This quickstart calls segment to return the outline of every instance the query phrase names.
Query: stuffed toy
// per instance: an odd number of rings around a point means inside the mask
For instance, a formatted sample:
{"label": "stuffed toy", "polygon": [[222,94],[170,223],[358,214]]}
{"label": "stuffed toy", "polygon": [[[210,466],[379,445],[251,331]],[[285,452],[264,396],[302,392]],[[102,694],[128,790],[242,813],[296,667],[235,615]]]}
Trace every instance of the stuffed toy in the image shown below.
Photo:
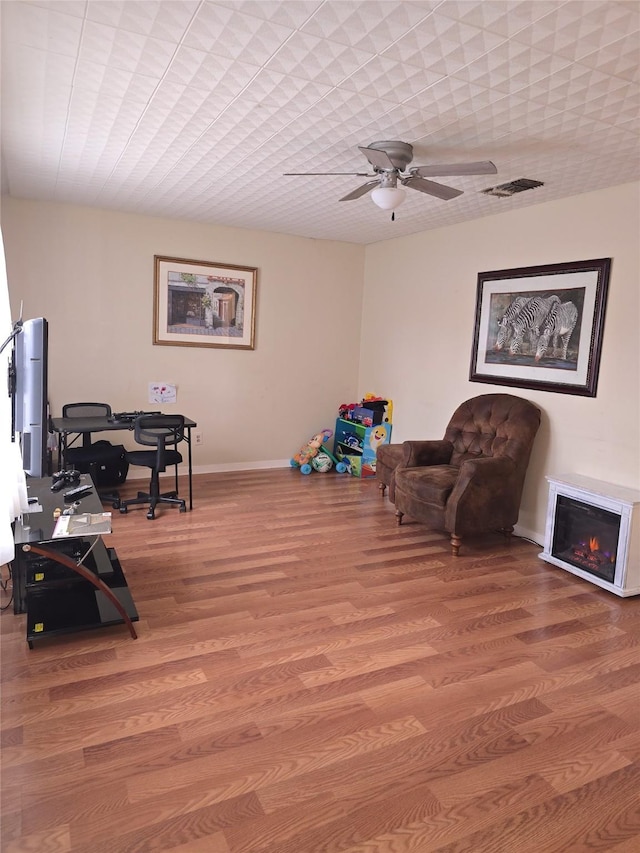
{"label": "stuffed toy", "polygon": [[309,464],[311,459],[316,456],[324,443],[327,442],[332,435],[332,431],[326,429],[321,432],[314,435],[294,456],[291,461],[292,467],[301,467],[306,464]]}
{"label": "stuffed toy", "polygon": [[[318,456],[321,452],[327,456],[335,466],[337,473],[345,473],[347,469],[347,465],[338,460],[325,446],[333,434],[332,430],[326,429],[321,432],[314,435],[298,452],[290,461],[290,466],[299,468],[302,474],[309,474],[313,470],[312,465],[312,460]],[[324,465],[316,469],[327,472],[330,468]]]}

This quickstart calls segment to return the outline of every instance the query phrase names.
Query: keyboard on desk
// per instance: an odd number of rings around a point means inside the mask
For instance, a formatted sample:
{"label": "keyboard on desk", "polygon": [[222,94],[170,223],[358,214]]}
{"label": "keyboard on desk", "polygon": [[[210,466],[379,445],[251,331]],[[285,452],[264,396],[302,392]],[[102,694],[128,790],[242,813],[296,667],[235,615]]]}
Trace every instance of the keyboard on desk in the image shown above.
{"label": "keyboard on desk", "polygon": [[129,424],[134,422],[139,416],[146,415],[159,415],[163,413],[159,411],[132,411],[130,412],[124,412],[114,413],[107,419],[113,423],[122,423]]}

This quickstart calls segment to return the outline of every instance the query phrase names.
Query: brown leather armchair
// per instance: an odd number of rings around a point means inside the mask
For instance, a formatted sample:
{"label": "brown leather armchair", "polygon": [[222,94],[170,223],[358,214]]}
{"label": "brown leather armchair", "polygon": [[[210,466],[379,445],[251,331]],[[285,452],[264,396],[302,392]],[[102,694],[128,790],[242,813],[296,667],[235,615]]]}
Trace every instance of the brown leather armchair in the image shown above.
{"label": "brown leather armchair", "polygon": [[393,473],[394,497],[398,525],[405,514],[433,529],[445,530],[449,533],[453,555],[457,557],[463,537],[497,529],[510,536],[517,521],[524,480],[534,439],[540,424],[540,409],[527,400],[508,394],[486,394],[467,400],[454,413],[441,440],[403,442],[403,460]]}

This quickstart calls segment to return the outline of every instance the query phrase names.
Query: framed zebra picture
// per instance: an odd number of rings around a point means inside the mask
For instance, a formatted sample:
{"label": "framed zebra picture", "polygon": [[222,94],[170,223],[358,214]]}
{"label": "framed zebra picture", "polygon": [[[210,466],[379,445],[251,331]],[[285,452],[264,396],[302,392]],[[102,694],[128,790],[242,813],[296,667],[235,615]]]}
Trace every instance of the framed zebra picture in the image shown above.
{"label": "framed zebra picture", "polygon": [[611,259],[598,259],[478,273],[474,334],[469,377],[470,381],[596,397]]}

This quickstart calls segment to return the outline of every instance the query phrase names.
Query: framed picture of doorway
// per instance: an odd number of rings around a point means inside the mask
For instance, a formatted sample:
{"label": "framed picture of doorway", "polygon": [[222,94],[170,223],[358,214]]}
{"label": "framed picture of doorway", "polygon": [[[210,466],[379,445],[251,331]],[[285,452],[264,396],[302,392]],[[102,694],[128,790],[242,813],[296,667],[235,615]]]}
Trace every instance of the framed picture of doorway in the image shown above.
{"label": "framed picture of doorway", "polygon": [[155,255],[154,260],[154,311],[153,344],[160,345],[210,347],[251,350],[255,348],[255,318],[257,279],[257,268],[203,261],[198,261]]}

